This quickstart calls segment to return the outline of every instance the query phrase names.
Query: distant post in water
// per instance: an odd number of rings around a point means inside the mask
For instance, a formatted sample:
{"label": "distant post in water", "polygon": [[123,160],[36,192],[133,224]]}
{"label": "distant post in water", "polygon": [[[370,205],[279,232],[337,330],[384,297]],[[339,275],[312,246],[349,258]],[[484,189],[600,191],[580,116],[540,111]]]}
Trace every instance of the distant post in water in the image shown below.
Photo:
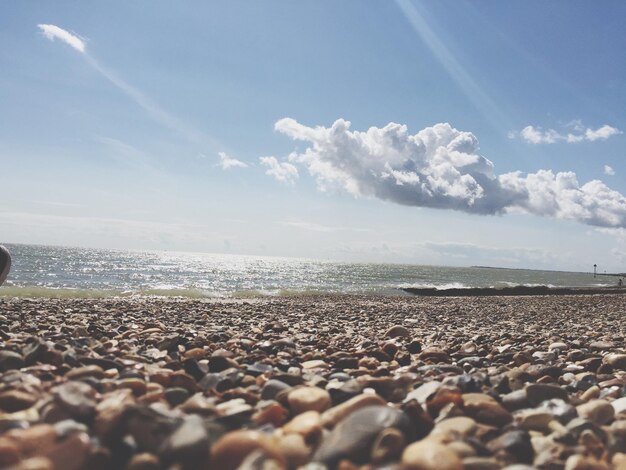
{"label": "distant post in water", "polygon": [[593,265],[594,269],[594,278],[596,278],[597,264],[595,264]]}

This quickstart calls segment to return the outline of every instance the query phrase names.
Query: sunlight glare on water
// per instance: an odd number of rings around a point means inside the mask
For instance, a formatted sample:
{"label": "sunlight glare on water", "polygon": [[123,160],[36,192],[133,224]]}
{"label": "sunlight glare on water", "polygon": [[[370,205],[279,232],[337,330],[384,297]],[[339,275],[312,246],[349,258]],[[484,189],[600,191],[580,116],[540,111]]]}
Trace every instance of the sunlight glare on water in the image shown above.
{"label": "sunlight glare on water", "polygon": [[138,294],[183,295],[201,297],[236,295],[285,295],[291,293],[375,293],[393,295],[402,295],[401,287],[425,287],[450,288],[525,285],[571,286],[601,286],[614,284],[614,278],[593,278],[592,274],[545,271],[389,264],[332,262],[290,258],[219,254],[157,252],[142,252],[26,245],[8,245],[14,259],[13,269],[2,294],[8,296],[12,290],[18,296],[21,290],[44,289],[99,292],[103,294]]}

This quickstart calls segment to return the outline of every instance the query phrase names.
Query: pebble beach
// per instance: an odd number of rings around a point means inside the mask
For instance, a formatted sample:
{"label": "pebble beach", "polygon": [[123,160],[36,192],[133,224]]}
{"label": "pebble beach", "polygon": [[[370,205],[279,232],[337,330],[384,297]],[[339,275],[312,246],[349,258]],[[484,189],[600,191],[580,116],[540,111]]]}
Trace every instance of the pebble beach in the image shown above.
{"label": "pebble beach", "polygon": [[308,470],[397,469],[453,470],[460,469],[626,469],[626,298],[622,295],[509,297],[449,297],[317,296],[206,300],[146,297],[91,299],[42,299],[0,298],[0,467],[25,470],[72,469],[304,469]]}

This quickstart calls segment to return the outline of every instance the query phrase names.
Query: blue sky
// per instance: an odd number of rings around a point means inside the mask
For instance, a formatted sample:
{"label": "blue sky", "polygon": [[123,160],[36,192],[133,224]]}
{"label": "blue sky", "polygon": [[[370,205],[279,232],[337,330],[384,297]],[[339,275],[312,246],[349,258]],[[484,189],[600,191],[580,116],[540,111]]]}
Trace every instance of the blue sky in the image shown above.
{"label": "blue sky", "polygon": [[[437,1],[341,2],[237,1],[186,2],[184,7],[163,1],[5,2],[0,5],[0,162],[3,178],[3,202],[0,208],[0,241],[141,249],[159,249],[459,265],[481,264],[582,270],[593,264],[620,271],[626,261],[626,182],[625,178],[626,34],[623,29],[626,5],[621,1],[605,2],[602,9],[583,1]],[[351,125],[333,126],[341,118]]]}

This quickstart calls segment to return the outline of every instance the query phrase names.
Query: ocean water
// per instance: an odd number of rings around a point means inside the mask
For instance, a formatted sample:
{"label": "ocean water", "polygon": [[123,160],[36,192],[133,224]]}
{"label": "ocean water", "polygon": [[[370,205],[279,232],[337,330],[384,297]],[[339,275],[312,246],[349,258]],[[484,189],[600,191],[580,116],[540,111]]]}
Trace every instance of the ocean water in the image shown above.
{"label": "ocean water", "polygon": [[408,287],[460,288],[467,287],[496,287],[520,285],[538,285],[576,287],[615,285],[615,278],[602,276],[594,279],[593,274],[550,271],[429,266],[423,265],[335,262],[276,257],[172,252],[145,252],[25,245],[6,245],[13,255],[12,269],[6,284],[0,288],[0,296],[15,296],[98,297],[118,295],[153,295],[201,297],[276,295],[289,295],[315,293],[331,293],[405,295],[401,288]]}

